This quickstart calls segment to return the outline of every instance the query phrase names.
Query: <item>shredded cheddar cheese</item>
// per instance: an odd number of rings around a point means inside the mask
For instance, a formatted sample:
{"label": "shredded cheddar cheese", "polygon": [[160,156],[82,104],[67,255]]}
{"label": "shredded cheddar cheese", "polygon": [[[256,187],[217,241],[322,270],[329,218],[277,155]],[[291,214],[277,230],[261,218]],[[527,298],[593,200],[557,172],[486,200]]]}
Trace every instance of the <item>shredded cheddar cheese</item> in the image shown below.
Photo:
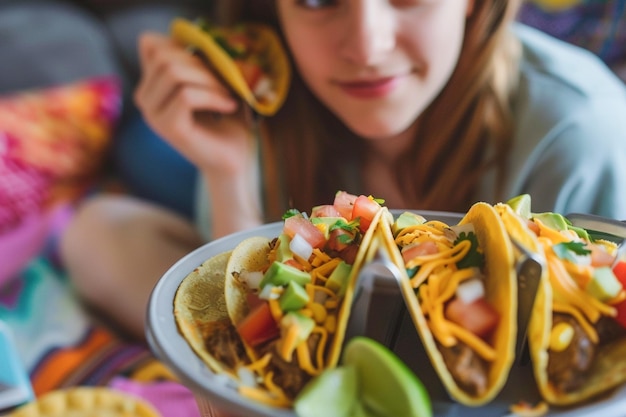
{"label": "shredded cheddar cheese", "polygon": [[269,363],[271,359],[271,355],[272,354],[268,353],[264,355],[264,356],[257,360],[252,362],[244,367],[254,372],[266,368]]}
{"label": "shredded cheddar cheese", "polygon": [[466,256],[471,249],[472,243],[468,240],[461,240],[454,245],[454,237],[449,233],[450,227],[441,222],[434,221],[414,226],[410,226],[400,231],[394,240],[400,248],[429,241],[434,242],[439,252],[432,254],[423,255],[407,261],[404,266],[408,269],[418,267],[417,273],[411,280],[412,287],[416,288],[422,311],[434,338],[443,346],[452,347],[460,341],[466,344],[482,358],[490,362],[496,359],[495,349],[478,336],[447,319],[444,313],[444,306],[447,301],[453,298],[460,283],[464,281],[477,276],[477,268],[468,268],[458,269],[456,264]]}
{"label": "shredded cheddar cheese", "polygon": [[554,302],[553,305],[553,311],[565,313],[569,314],[574,317],[581,326],[583,330],[588,336],[593,343],[597,343],[599,339],[597,333],[595,329],[582,315],[580,311],[571,305]]}
{"label": "shredded cheddar cheese", "polygon": [[471,245],[469,241],[464,240],[457,245],[446,250],[433,255],[426,255],[422,257],[419,257],[419,260],[407,263],[406,267],[411,268],[418,266],[420,267],[418,272],[411,280],[411,285],[416,288],[429,278],[431,274],[436,268],[445,267],[456,268],[454,265],[464,257],[470,249]]}
{"label": "shredded cheddar cheese", "polygon": [[622,289],[617,295],[607,302],[603,302],[584,289],[592,281],[595,267],[589,263],[577,263],[570,260],[560,258],[553,249],[555,245],[562,243],[582,243],[586,245],[600,245],[606,247],[609,251],[613,250],[614,244],[607,245],[603,242],[597,243],[589,242],[579,237],[573,230],[559,231],[546,226],[538,219],[533,220],[539,227],[538,240],[546,257],[548,268],[548,277],[553,289],[552,311],[568,314],[579,324],[592,343],[599,344],[599,337],[594,325],[602,316],[614,317],[618,313],[613,304],[626,299],[626,292]]}

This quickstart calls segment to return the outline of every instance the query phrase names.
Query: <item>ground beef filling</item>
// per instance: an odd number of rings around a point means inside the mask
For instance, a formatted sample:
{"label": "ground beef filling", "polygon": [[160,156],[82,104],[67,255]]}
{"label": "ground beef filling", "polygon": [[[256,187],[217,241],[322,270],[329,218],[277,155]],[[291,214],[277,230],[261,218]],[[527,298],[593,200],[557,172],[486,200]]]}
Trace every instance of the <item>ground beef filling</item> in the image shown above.
{"label": "ground beef filling", "polygon": [[269,366],[269,371],[273,372],[273,382],[283,390],[290,399],[294,399],[297,395],[311,378],[309,374],[302,370],[298,363],[297,358],[295,354],[290,362],[285,361],[278,353],[276,349],[276,341],[272,341],[262,346],[259,353],[260,357],[264,356],[266,352],[271,352],[271,360]]}
{"label": "ground beef filling", "polygon": [[483,395],[487,388],[488,382],[488,363],[480,357],[467,345],[459,341],[453,346],[447,347],[437,344],[445,363],[452,376],[462,390],[473,396],[479,396]]}
{"label": "ground beef filling", "polygon": [[244,347],[238,334],[235,328],[230,320],[227,319],[215,322],[204,325],[201,329],[206,348],[209,354],[217,360],[229,368],[234,370],[239,365],[246,360],[247,356]]}
{"label": "ground beef filling", "polygon": [[555,313],[553,317],[553,326],[559,323],[564,322],[572,326],[574,330],[574,335],[569,345],[562,351],[550,351],[547,371],[549,380],[557,390],[568,393],[577,390],[585,384],[588,373],[592,367],[594,359],[600,346],[607,344],[626,336],[626,330],[611,318],[603,316],[595,325],[599,338],[598,345],[592,342],[582,328],[576,319],[567,314]]}

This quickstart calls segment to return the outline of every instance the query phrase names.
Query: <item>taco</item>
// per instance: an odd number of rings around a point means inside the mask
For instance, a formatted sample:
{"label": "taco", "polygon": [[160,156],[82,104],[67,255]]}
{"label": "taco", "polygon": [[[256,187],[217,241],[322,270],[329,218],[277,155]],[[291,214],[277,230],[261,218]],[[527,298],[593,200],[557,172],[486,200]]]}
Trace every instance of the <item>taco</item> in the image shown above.
{"label": "taco", "polygon": [[390,224],[379,223],[379,235],[389,251],[390,256],[405,278],[400,283],[409,312],[432,364],[449,394],[454,400],[469,406],[477,406],[487,403],[499,393],[506,381],[515,356],[516,331],[517,291],[513,249],[503,224],[492,205],[480,202],[473,205],[457,225],[450,225],[409,212],[402,213]]}
{"label": "taco", "polygon": [[[513,238],[524,240],[531,249],[538,247],[545,257],[547,268],[537,294],[528,330],[528,341],[533,370],[540,393],[547,402],[556,405],[573,405],[589,399],[616,387],[626,381],[626,262],[620,260],[614,265],[617,244],[602,238],[595,239],[592,232],[573,226],[569,220],[560,214],[551,212],[535,213],[530,212],[530,196],[524,195],[515,199],[516,203],[523,197],[527,210],[519,211],[516,204],[506,204],[497,205],[508,231]],[[521,221],[525,227],[518,227]]]}
{"label": "taco", "polygon": [[228,374],[236,378],[236,370],[249,362],[245,348],[236,332],[228,314],[224,292],[226,266],[232,252],[224,252],[209,259],[193,271],[182,281],[177,290],[174,299],[174,316],[179,331],[193,350],[213,372],[220,374]]}
{"label": "taco", "polygon": [[268,26],[256,23],[243,23],[230,27],[220,27],[209,24],[205,21],[192,22],[178,17],[172,22],[170,30],[172,38],[192,48],[201,54],[233,90],[260,115],[270,116],[277,112],[286,98],[291,78],[290,64],[287,55],[277,34]]}
{"label": "taco", "polygon": [[199,270],[216,269],[212,279],[196,277],[209,275],[195,271],[181,283],[175,302],[180,331],[214,372],[230,374],[238,381],[238,391],[245,397],[271,406],[290,407],[300,390],[315,376],[337,364],[344,339],[357,276],[360,268],[372,254],[368,249],[377,223],[383,211],[379,202],[371,197],[354,195],[341,191],[336,194],[333,204],[314,207],[309,214],[292,209],[286,213],[281,233],[272,239],[261,237],[250,237],[242,241],[230,252],[207,261]]}

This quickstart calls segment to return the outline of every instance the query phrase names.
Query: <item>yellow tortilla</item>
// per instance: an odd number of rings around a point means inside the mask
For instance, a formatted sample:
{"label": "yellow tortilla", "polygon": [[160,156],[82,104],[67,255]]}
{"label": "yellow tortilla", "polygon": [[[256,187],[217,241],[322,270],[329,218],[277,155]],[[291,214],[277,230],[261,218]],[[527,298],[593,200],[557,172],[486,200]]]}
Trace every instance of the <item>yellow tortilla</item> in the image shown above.
{"label": "yellow tortilla", "polygon": [[197,48],[209,61],[215,69],[238,95],[256,111],[261,115],[270,116],[276,113],[282,105],[287,95],[291,77],[290,63],[287,55],[278,36],[270,27],[255,23],[245,23],[247,30],[253,32],[256,40],[266,55],[266,59],[269,64],[269,76],[273,83],[274,98],[270,101],[262,101],[258,100],[248,86],[240,71],[231,58],[215,41],[212,36],[204,31],[194,23],[182,18],[173,19],[170,29],[171,36],[176,40],[186,45]]}
{"label": "yellow tortilla", "polygon": [[[226,268],[225,295],[229,314],[234,324],[239,323],[249,312],[246,297],[247,290],[236,278],[237,274],[243,271],[260,271],[267,267],[270,248],[270,240],[263,237],[252,237],[243,241],[235,247]],[[336,328],[335,332],[329,335],[328,347],[325,359],[325,369],[335,367],[339,359],[349,319],[354,293],[354,289],[359,272],[363,264],[371,260],[375,253],[372,249],[372,241],[377,224],[380,220],[383,211],[381,210],[375,217],[367,231],[363,236],[355,261],[352,267],[346,292],[341,300],[339,310],[337,314]],[[252,349],[247,347],[252,361],[256,360],[261,356]]]}
{"label": "yellow tortilla", "polygon": [[140,397],[106,387],[75,387],[73,388],[55,390],[43,395],[38,399],[11,412],[7,417],[92,417],[96,416],[103,417],[162,417],[156,408]]}
{"label": "yellow tortilla", "polygon": [[[548,376],[549,346],[553,320],[553,290],[546,268],[539,287],[528,328],[528,341],[534,374],[540,394],[550,404],[562,406],[575,405],[602,394],[626,381],[626,337],[608,344],[603,345],[596,353],[593,366],[587,376],[587,383],[579,389],[568,393],[560,391],[550,383]],[[495,205],[504,222],[508,233],[534,252],[543,254],[536,235],[528,227],[523,219],[519,216],[506,204]]]}
{"label": "yellow tortilla", "polygon": [[486,203],[478,202],[473,205],[459,224],[472,223],[485,259],[485,295],[488,301],[498,312],[500,320],[493,334],[492,345],[497,354],[489,368],[485,392],[481,395],[472,395],[462,389],[453,377],[446,365],[425,317],[414,290],[411,286],[402,256],[395,242],[391,229],[392,220],[388,220],[386,225],[380,224],[379,235],[388,250],[390,257],[404,276],[400,286],[407,299],[407,307],[433,366],[450,396],[459,402],[469,406],[479,406],[488,403],[499,393],[506,382],[515,357],[517,306],[517,292],[513,250],[502,221],[492,206]]}
{"label": "yellow tortilla", "polygon": [[174,315],[179,331],[195,352],[205,363],[208,367],[216,373],[233,373],[233,369],[231,369],[217,359],[207,351],[205,343],[212,334],[221,330],[225,326],[231,324],[227,309],[224,295],[225,271],[231,252],[225,252],[207,260],[187,276],[181,283],[175,294],[174,303]]}

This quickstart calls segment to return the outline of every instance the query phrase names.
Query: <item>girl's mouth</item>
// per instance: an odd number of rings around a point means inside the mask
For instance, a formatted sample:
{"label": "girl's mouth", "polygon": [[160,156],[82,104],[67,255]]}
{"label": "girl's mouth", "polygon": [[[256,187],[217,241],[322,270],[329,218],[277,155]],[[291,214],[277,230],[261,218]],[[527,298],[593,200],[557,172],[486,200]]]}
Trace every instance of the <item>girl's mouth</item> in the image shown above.
{"label": "girl's mouth", "polygon": [[338,82],[337,85],[346,93],[351,96],[364,99],[381,98],[391,93],[396,87],[399,84],[400,78],[395,76],[387,77],[369,80],[365,80],[342,82]]}

